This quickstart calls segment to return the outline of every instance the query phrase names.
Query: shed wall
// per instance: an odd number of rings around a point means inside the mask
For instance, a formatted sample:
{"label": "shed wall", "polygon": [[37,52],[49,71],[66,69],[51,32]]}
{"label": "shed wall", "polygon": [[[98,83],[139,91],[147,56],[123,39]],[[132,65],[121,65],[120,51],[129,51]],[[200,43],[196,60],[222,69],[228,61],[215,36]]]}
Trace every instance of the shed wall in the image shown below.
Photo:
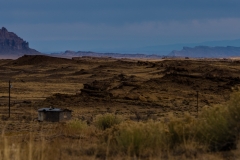
{"label": "shed wall", "polygon": [[62,111],[59,115],[59,121],[66,121],[71,119],[71,112],[67,111],[63,112]]}
{"label": "shed wall", "polygon": [[39,111],[38,114],[38,120],[41,121],[57,122],[62,121],[66,121],[71,119],[71,112],[70,110],[66,110],[64,111],[60,111],[62,112],[56,111]]}
{"label": "shed wall", "polygon": [[45,118],[44,120],[47,121],[54,122],[58,122],[59,120],[59,116],[60,112],[45,112],[46,117]]}
{"label": "shed wall", "polygon": [[38,121],[44,121],[45,117],[45,116],[44,112],[38,112]]}

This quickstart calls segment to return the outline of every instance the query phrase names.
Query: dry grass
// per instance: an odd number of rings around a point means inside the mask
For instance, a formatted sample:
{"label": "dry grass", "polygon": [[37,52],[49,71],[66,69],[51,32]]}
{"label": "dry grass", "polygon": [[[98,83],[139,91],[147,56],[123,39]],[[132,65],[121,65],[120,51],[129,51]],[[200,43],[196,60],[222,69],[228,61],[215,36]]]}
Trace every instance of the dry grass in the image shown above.
{"label": "dry grass", "polygon": [[94,122],[95,125],[98,129],[105,130],[121,123],[122,122],[122,118],[116,115],[111,114],[107,113],[108,114],[100,115],[96,116],[96,118]]}
{"label": "dry grass", "polygon": [[[234,94],[229,102],[225,103],[229,98],[229,94],[237,89],[240,66],[237,62],[212,62],[198,61],[173,60],[169,61],[153,61],[119,60],[113,59],[107,60],[81,59],[77,61],[68,61],[61,63],[53,62],[25,65],[13,64],[19,61],[0,61],[0,76],[0,112],[1,116],[0,127],[2,134],[0,138],[0,159],[8,160],[13,159],[25,160],[36,159],[87,159],[147,159],[151,160],[180,159],[212,160],[221,159],[240,159],[238,138],[240,114],[239,103],[239,93]],[[37,109],[43,107],[49,107],[49,105],[62,108],[68,108],[73,110],[73,120],[66,123],[40,123],[33,121],[37,116]],[[114,97],[102,98],[74,94],[82,88],[84,84],[90,84],[94,81],[108,85],[105,90],[112,93]],[[11,118],[7,118],[8,79],[12,80],[11,99]],[[199,90],[199,107],[200,113],[196,119],[196,90]],[[122,117],[122,122],[116,121],[115,116]],[[106,118],[106,115],[114,115],[110,118]],[[216,103],[222,103],[222,105],[215,106]],[[100,117],[105,117],[103,122]],[[203,106],[209,106],[205,110]],[[231,149],[235,145],[237,149]],[[228,149],[230,151],[219,151]]]}
{"label": "dry grass", "polygon": [[[34,159],[38,160],[79,159],[114,159],[118,160],[125,159],[140,159],[159,160],[168,159],[172,160],[183,159],[209,160],[226,159],[238,159],[240,154],[239,149],[226,152],[209,152],[207,145],[204,145],[191,139],[186,139],[181,142],[179,140],[175,141],[174,146],[170,146],[175,138],[180,136],[182,132],[177,135],[173,135],[171,130],[169,130],[168,125],[160,122],[139,122],[127,121],[104,131],[98,129],[93,126],[86,126],[85,122],[77,121],[72,121],[65,124],[42,124],[39,132],[27,132],[27,134],[21,134],[20,132],[13,134],[9,132],[1,134],[0,149],[0,159],[5,160],[30,160]],[[32,123],[32,128],[34,128],[36,124]],[[187,135],[181,135],[185,137]]]}

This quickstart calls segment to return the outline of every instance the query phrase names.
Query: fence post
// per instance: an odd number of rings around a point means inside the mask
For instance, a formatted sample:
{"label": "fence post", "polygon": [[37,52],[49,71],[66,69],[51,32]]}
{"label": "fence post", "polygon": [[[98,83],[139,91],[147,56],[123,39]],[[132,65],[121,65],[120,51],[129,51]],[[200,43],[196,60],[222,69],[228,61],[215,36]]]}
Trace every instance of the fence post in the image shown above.
{"label": "fence post", "polygon": [[11,85],[11,81],[9,79],[9,119],[10,117],[10,93]]}
{"label": "fence post", "polygon": [[198,101],[199,95],[199,91],[197,91],[197,118],[198,116]]}

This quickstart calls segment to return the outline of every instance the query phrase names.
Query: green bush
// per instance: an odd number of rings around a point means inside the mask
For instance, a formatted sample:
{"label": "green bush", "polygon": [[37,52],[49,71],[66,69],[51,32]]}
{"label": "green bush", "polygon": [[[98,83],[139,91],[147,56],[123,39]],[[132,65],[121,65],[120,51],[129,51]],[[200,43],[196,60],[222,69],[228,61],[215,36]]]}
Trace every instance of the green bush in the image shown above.
{"label": "green bush", "polygon": [[120,117],[113,114],[107,113],[108,114],[100,115],[96,116],[96,119],[94,123],[96,127],[102,130],[106,130],[104,129],[110,128],[115,125],[121,123],[122,119]]}
{"label": "green bush", "polygon": [[120,150],[126,154],[133,156],[134,155],[138,156],[147,155],[157,154],[159,150],[168,148],[168,138],[166,133],[168,133],[166,129],[165,128],[163,123],[147,122],[148,123],[138,122],[125,122],[114,128],[113,137],[111,141],[111,145],[112,149],[119,150]]}
{"label": "green bush", "polygon": [[101,129],[112,128],[107,133],[108,138],[105,138],[105,142],[110,140],[110,149],[115,151],[115,153],[120,151],[125,154],[135,156],[157,155],[163,151],[169,151],[174,152],[181,147],[186,150],[192,146],[199,147],[213,151],[229,150],[236,147],[240,129],[240,93],[234,93],[229,101],[221,105],[217,105],[202,109],[197,118],[193,117],[186,113],[182,118],[168,117],[169,121],[165,123],[163,122],[155,122],[151,121],[147,122],[125,122],[111,128],[109,121],[106,115],[98,118],[99,126]]}
{"label": "green bush", "polygon": [[186,142],[190,141],[194,141],[195,136],[196,132],[195,128],[196,124],[196,119],[189,115],[190,114],[186,114],[181,118],[177,118],[171,117],[171,118],[168,124],[167,123],[167,127],[169,134],[169,147],[171,148],[175,148],[177,145],[186,143]]}
{"label": "green bush", "polygon": [[199,118],[197,125],[198,126],[197,131],[197,137],[196,135],[197,140],[207,145],[208,145],[211,150],[225,150],[233,148],[236,143],[236,134],[237,134],[233,129],[233,124],[230,124],[231,120],[228,115],[229,114],[228,109],[227,107],[223,106],[215,106],[211,108],[209,108],[204,110]]}
{"label": "green bush", "polygon": [[198,126],[197,132],[197,136],[198,140],[207,144],[211,150],[228,150],[236,147],[237,140],[239,135],[240,125],[239,126],[240,118],[240,93],[238,92],[232,94],[230,100],[224,104],[220,105],[212,106],[214,107],[204,109],[200,115],[197,126]]}
{"label": "green bush", "polygon": [[234,126],[232,127],[237,127],[239,131],[240,127],[239,125],[240,119],[240,92],[235,92],[237,93],[233,93],[230,98],[230,99],[226,105],[226,106],[228,109],[228,115],[230,122],[229,120],[230,124],[231,124]]}

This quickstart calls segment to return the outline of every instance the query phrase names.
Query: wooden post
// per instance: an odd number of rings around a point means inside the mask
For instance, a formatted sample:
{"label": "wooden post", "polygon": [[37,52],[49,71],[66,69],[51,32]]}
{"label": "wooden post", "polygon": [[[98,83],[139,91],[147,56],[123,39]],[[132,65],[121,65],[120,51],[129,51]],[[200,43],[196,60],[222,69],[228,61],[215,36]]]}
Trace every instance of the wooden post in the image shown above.
{"label": "wooden post", "polygon": [[9,81],[9,119],[10,117],[10,95],[11,83],[9,79]]}
{"label": "wooden post", "polygon": [[199,91],[197,91],[197,118],[198,116],[198,101],[199,95]]}

